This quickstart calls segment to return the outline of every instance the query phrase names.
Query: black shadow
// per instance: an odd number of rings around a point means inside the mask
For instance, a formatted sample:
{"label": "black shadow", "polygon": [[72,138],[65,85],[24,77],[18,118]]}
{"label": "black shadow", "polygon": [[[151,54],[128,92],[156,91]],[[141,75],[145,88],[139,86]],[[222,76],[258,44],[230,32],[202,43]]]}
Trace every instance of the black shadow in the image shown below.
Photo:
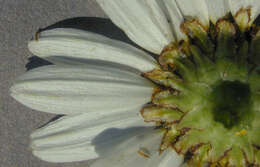
{"label": "black shadow", "polygon": [[55,121],[64,116],[65,115],[57,115],[55,116],[50,120],[39,127],[37,129],[41,128],[54,121]]}

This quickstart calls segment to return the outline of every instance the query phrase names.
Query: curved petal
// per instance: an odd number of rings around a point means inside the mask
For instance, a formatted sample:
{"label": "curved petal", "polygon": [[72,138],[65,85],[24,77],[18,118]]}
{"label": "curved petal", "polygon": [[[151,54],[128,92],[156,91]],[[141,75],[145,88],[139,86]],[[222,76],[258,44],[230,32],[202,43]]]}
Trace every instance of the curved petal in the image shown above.
{"label": "curved petal", "polygon": [[42,149],[36,149],[32,151],[33,155],[44,161],[53,162],[53,163],[70,162],[81,161],[94,159],[98,157],[98,156],[95,152],[94,147],[89,145],[90,144],[86,142],[82,142],[84,143],[67,145],[56,147],[50,147]]}
{"label": "curved petal", "polygon": [[159,167],[179,167],[183,165],[183,157],[177,154],[174,150],[170,149],[169,149],[165,151],[162,156],[164,156],[160,159],[162,160],[158,162],[160,162],[158,166]]}
{"label": "curved petal", "polygon": [[215,24],[217,21],[219,19],[223,17],[229,13],[230,11],[229,5],[229,1],[227,0],[205,0],[205,1],[207,5],[209,17],[210,21]]}
{"label": "curved petal", "polygon": [[176,38],[179,40],[182,40],[187,38],[187,37],[181,30],[181,24],[183,23],[184,19],[184,17],[182,15],[181,11],[180,11],[176,2],[177,1],[171,0],[163,0],[167,9],[167,11],[169,14],[171,22],[171,24],[174,30]]}
{"label": "curved petal", "polygon": [[107,156],[102,157],[95,162],[91,167],[103,167],[105,163],[107,167],[108,166],[119,167],[131,167],[135,166],[146,167],[171,167],[175,165],[179,166],[182,162],[182,157],[176,156],[178,155],[171,150],[166,151],[160,155],[158,150],[161,142],[162,135],[154,130],[148,130],[133,137],[131,137],[124,141],[110,148],[109,154],[106,154]]}
{"label": "curved petal", "polygon": [[46,66],[28,72],[19,78],[18,79],[11,89],[11,95],[17,100],[23,104],[33,109],[45,112],[60,114],[74,114],[88,112],[98,112],[105,109],[107,113],[112,112],[131,109],[142,105],[150,101],[153,90],[152,84],[142,77],[136,74],[122,68],[118,69],[113,67],[94,65],[96,64],[88,64],[85,66],[78,66],[74,67],[70,66]]}
{"label": "curved petal", "polygon": [[229,0],[230,8],[232,14],[235,15],[236,15],[237,12],[241,9],[243,9],[252,8],[251,13],[251,19],[250,24],[252,24],[255,19],[256,19],[260,12],[260,1],[258,0]]}
{"label": "curved petal", "polygon": [[140,50],[128,44],[114,40],[108,38],[91,32],[83,31],[75,29],[63,28],[59,28],[41,32],[38,38],[29,42],[28,47],[31,52],[36,55],[40,57],[45,58],[55,64],[60,64],[61,62],[57,57],[54,61],[50,56],[61,56],[69,58],[75,58],[97,60],[107,61],[121,64],[129,66],[138,69],[139,71],[146,72],[151,70],[155,68],[156,62],[151,56]]}
{"label": "curved petal", "polygon": [[201,23],[205,26],[209,26],[208,10],[207,7],[205,0],[176,0],[177,3],[179,8],[182,13],[182,15],[186,18],[195,18],[199,19]]}
{"label": "curved petal", "polygon": [[[31,140],[32,138],[31,147],[33,150],[33,154],[43,160],[51,162],[69,162],[87,160],[96,158],[100,156],[96,149],[98,147],[102,145],[105,147],[106,145],[110,146],[112,141],[116,140],[123,135],[119,129],[118,131],[110,129],[111,128],[118,128],[122,129],[127,128],[131,128],[133,130],[125,132],[125,135],[130,135],[127,133],[131,133],[140,131],[140,128],[135,128],[140,126],[144,127],[150,125],[143,121],[141,116],[137,113],[139,113],[138,107],[134,109],[130,110],[112,114],[107,114],[107,112],[103,111],[97,114],[90,113],[86,113],[72,116],[65,116],[55,121],[50,123],[31,134]],[[102,138],[98,139],[94,139],[99,135],[102,135]],[[104,131],[109,128],[109,132]]]}
{"label": "curved petal", "polygon": [[156,1],[157,0],[97,0],[97,1],[99,4],[114,23],[122,29],[129,37],[131,39],[139,45],[144,48],[154,53],[159,54],[163,49],[167,45],[174,40],[171,29],[163,12]]}

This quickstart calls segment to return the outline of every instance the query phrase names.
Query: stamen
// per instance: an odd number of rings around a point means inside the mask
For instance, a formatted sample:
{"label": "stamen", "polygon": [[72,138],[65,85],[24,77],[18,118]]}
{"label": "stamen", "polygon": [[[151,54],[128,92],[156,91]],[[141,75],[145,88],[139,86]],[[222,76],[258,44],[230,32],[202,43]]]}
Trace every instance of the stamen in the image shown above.
{"label": "stamen", "polygon": [[246,134],[248,132],[244,129],[240,131],[235,133],[235,136],[242,136]]}

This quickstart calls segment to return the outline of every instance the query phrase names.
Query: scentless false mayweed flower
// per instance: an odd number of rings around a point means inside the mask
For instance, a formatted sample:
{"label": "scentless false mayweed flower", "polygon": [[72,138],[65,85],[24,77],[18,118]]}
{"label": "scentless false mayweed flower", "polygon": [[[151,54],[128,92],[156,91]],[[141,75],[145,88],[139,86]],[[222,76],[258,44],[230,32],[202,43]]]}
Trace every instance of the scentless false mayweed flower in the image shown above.
{"label": "scentless false mayweed flower", "polygon": [[35,110],[66,115],[35,131],[31,136],[33,154],[43,160],[53,162],[69,162],[99,158],[91,165],[95,167],[169,167],[185,165],[190,166],[242,167],[246,166],[259,167],[260,161],[260,28],[255,22],[260,10],[260,0],[101,0],[96,0],[116,25],[117,25],[127,34],[129,38],[145,49],[158,55],[155,60],[146,53],[127,44],[120,42],[89,32],[72,29],[55,29],[41,32],[36,39],[29,43],[29,48],[32,53],[52,62],[56,65],[42,67],[28,72],[19,78],[11,89],[11,95],[21,103]]}

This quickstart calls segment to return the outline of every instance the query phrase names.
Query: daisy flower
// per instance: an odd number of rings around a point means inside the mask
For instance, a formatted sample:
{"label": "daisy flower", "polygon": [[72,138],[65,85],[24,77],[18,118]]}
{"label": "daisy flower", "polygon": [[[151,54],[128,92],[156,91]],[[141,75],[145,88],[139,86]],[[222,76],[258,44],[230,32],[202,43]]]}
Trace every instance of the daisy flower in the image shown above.
{"label": "daisy flower", "polygon": [[192,166],[248,167],[260,165],[260,86],[260,28],[255,22],[260,10],[260,0],[101,0],[96,0],[115,24],[123,30],[131,40],[143,48],[157,55],[156,59],[151,57],[147,53],[128,44],[110,39],[95,33],[73,29],[54,29],[41,32],[36,39],[29,42],[29,50],[34,54],[56,64],[32,70],[19,77],[11,89],[11,94],[16,100],[33,109],[40,111],[66,115],[31,133],[31,147],[34,155],[45,161],[54,162],[70,162],[97,159],[91,167],[130,167],[135,166],[146,167],[168,167],[185,165]]}

